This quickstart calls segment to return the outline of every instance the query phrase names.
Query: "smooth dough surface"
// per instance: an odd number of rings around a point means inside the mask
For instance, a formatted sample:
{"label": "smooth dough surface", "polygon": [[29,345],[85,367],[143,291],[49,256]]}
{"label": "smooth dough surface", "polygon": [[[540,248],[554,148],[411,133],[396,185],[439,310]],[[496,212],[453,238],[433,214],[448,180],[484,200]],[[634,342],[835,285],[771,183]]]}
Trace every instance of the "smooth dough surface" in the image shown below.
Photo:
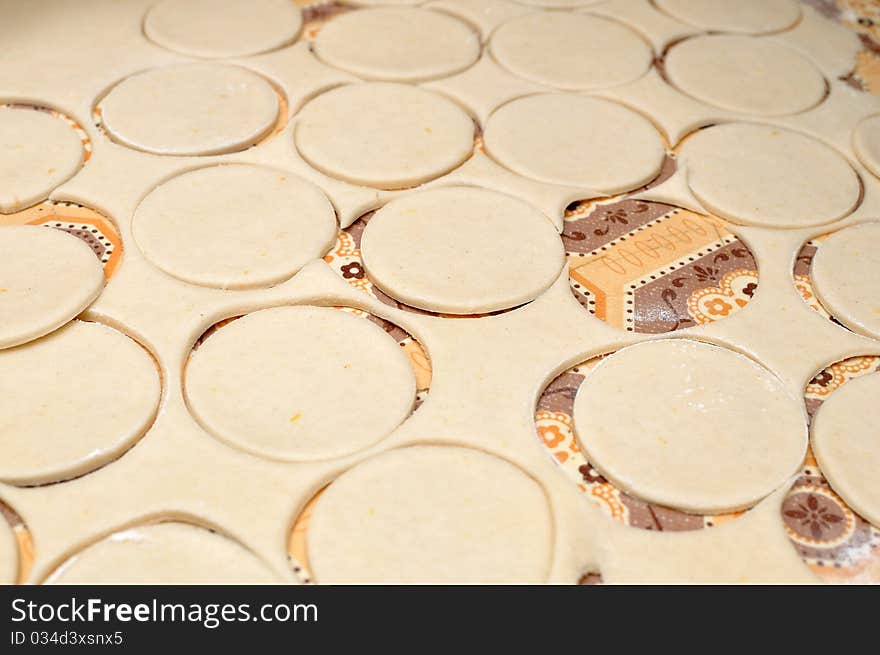
{"label": "smooth dough surface", "polygon": [[843,229],[822,241],[814,257],[811,272],[813,288],[823,306],[837,319],[851,329],[864,335],[880,338],[880,223],[873,222]]}
{"label": "smooth dough surface", "polygon": [[193,63],[150,70],[127,78],[114,87],[100,104],[102,119],[107,130],[116,140],[130,147],[156,154],[173,155],[211,155],[241,150],[260,140],[276,124],[279,108],[278,98],[270,84],[258,75],[238,66],[210,63]]}
{"label": "smooth dough surface", "polygon": [[700,131],[684,141],[679,153],[688,160],[690,189],[709,211],[737,223],[769,227],[794,228],[829,223],[849,213],[858,201],[861,192],[858,177],[845,159],[831,148],[809,137],[784,129],[756,124],[733,123],[714,126]]}
{"label": "smooth dough surface", "polygon": [[47,334],[80,314],[101,292],[105,280],[101,264],[87,244],[75,236],[59,230],[42,226],[19,225],[0,227],[0,304],[0,349],[18,345]]}
{"label": "smooth dough surface", "polygon": [[802,463],[808,443],[804,409],[785,389],[780,380],[745,356],[717,347],[693,341],[676,339],[647,342],[622,349],[599,364],[585,379],[574,402],[574,424],[577,437],[592,465],[617,486],[645,500],[695,513],[718,513],[748,508],[780,486]]}
{"label": "smooth dough surface", "polygon": [[853,132],[853,146],[859,161],[875,176],[880,178],[880,116],[873,116],[861,122]]}
{"label": "smooth dough surface", "polygon": [[821,101],[826,91],[826,82],[819,70],[807,59],[792,48],[766,37],[714,34],[688,39],[672,47],[665,58],[665,70],[669,80],[683,91],[697,99],[724,109],[744,113],[766,116],[793,114],[809,109]]}
{"label": "smooth dough surface", "polygon": [[802,15],[798,0],[655,0],[657,6],[679,20],[704,29],[715,31],[760,34],[781,31],[792,27]]}
{"label": "smooth dough surface", "polygon": [[184,383],[191,410],[203,426],[223,440],[259,455],[286,460],[314,460],[341,456],[364,449],[385,437],[409,415],[415,399],[415,379],[409,360],[397,343],[371,321],[333,308],[298,306],[275,308],[252,313],[219,330],[191,355]]}
{"label": "smooth dough surface", "polygon": [[374,82],[347,86],[329,91],[307,104],[300,113],[295,130],[296,146],[307,162],[325,174],[351,183],[389,189],[409,187],[439,176],[458,166],[471,154],[473,147],[474,125],[472,119],[453,102],[435,93],[402,84]]}
{"label": "smooth dough surface", "polygon": [[404,7],[381,7],[345,13],[331,20],[321,29],[314,42],[315,54],[326,63],[367,79],[406,82],[426,80],[450,75],[463,70],[475,62],[480,55],[480,42],[476,31],[463,22],[449,15],[425,9]]}
{"label": "smooth dough surface", "polygon": [[174,177],[153,190],[138,207],[133,218],[133,232],[138,245],[149,260],[168,274],[190,283],[213,287],[242,289],[274,284],[292,277],[303,265],[327,252],[336,238],[336,220],[332,205],[317,187],[284,171],[254,165],[229,165],[203,168]]}
{"label": "smooth dough surface", "polygon": [[876,477],[880,469],[880,432],[877,421],[877,407],[880,400],[880,374],[875,373],[852,380],[836,391],[822,404],[814,419],[812,430],[812,448],[822,472],[833,488],[852,509],[874,525],[880,527],[880,486]]}
{"label": "smooth dough surface", "polygon": [[460,314],[484,313],[513,307],[533,299],[550,286],[559,274],[564,262],[563,244],[555,229],[542,213],[522,201],[503,194],[472,187],[459,187],[427,191],[396,199],[379,210],[370,220],[363,234],[361,249],[366,271],[371,280],[392,297],[412,306],[431,311]]}
{"label": "smooth dough surface", "polygon": [[10,585],[16,582],[18,575],[18,549],[14,533],[2,515],[0,515],[0,585]]}
{"label": "smooth dough surface", "polygon": [[103,325],[76,321],[37,341],[0,352],[0,480],[15,484],[34,484],[62,480],[91,471],[115,459],[136,442],[153,420],[159,403],[160,379],[154,361],[138,344],[119,332]]}
{"label": "smooth dough surface", "polygon": [[517,173],[547,183],[583,187],[611,194],[637,188],[653,179],[661,170],[665,157],[665,147],[660,135],[650,122],[639,114],[617,103],[599,98],[558,94],[542,94],[515,100],[501,107],[489,118],[484,137],[484,144],[488,153],[500,163]]}
{"label": "smooth dough surface", "polygon": [[601,2],[603,0],[514,0],[519,4],[548,9],[567,9],[585,7]]}
{"label": "smooth dough surface", "polygon": [[151,8],[144,21],[144,32],[148,38],[167,49],[191,56],[208,58],[240,57],[273,50],[293,41],[301,31],[302,19],[300,10],[292,0],[249,0],[245,3],[238,0],[164,0]]}
{"label": "smooth dough surface", "polygon": [[311,518],[307,538],[309,560],[317,582],[324,584],[414,583],[459,584],[496,583],[541,583],[547,578],[554,530],[545,491],[530,477],[506,461],[473,449],[441,446],[416,446],[385,452],[358,465],[335,480],[316,502]]}
{"label": "smooth dough surface", "polygon": [[47,112],[32,108],[0,107],[0,213],[12,213],[46,199],[56,187],[74,175],[82,164],[84,153],[82,141],[71,127]]}
{"label": "smooth dough surface", "polygon": [[232,539],[200,527],[183,523],[169,522],[130,528],[113,534],[89,546],[66,561],[46,579],[48,584],[268,584],[281,582],[274,572],[254,554]]}
{"label": "smooth dough surface", "polygon": [[653,50],[635,31],[618,22],[592,15],[557,12],[537,12],[510,20],[495,31],[489,45],[491,53],[502,66],[518,76],[533,82],[565,90],[591,90],[617,86],[633,81],[647,72],[653,60]]}

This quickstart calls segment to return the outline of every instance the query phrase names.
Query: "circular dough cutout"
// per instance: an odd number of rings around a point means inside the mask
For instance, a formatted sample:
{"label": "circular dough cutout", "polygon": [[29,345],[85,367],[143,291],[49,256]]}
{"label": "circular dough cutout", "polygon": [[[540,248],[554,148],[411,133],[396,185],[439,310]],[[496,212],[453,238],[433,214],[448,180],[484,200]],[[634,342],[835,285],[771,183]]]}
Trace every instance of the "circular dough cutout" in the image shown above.
{"label": "circular dough cutout", "polygon": [[810,109],[822,100],[826,92],[826,82],[822,75],[810,61],[791,48],[769,38],[715,34],[688,39],[672,47],[665,57],[665,69],[668,79],[684,92],[701,101],[731,111],[764,116],[777,116],[797,113]]}
{"label": "circular dough cutout", "polygon": [[880,223],[874,222],[843,229],[822,241],[813,259],[811,274],[813,288],[820,302],[835,318],[854,331],[871,337],[880,338],[880,288],[877,283],[880,278]]}
{"label": "circular dough cutout", "polygon": [[0,585],[11,585],[16,583],[18,576],[18,548],[15,536],[11,528],[4,518],[0,513]]}
{"label": "circular dough cutout", "polygon": [[66,561],[45,580],[47,584],[237,584],[267,584],[281,582],[280,578],[259,558],[234,540],[206,529],[185,523],[169,522],[130,528],[113,534],[87,547]]}
{"label": "circular dough cutout", "polygon": [[144,31],[147,37],[164,48],[190,56],[209,58],[242,57],[277,49],[295,40],[302,26],[301,10],[290,0],[199,0],[164,0],[149,9],[144,22]]}
{"label": "circular dough cutout", "polygon": [[322,94],[306,105],[300,113],[295,130],[295,139],[298,150],[308,163],[323,173],[350,183],[387,189],[411,187],[440,176],[455,168],[469,157],[473,148],[474,124],[471,118],[450,100],[426,90],[401,84],[375,82],[345,86]]}
{"label": "circular dough cutout", "polygon": [[546,580],[552,555],[553,527],[547,498],[540,485],[514,465],[489,454],[467,448],[440,446],[416,446],[387,452],[369,459],[344,473],[329,486],[314,504],[307,534],[308,556],[316,580],[323,584],[414,584],[542,583]]}
{"label": "circular dough cutout", "polygon": [[659,174],[666,156],[663,140],[653,125],[639,114],[615,102],[592,97],[558,94],[541,94],[515,100],[499,108],[489,119],[484,136],[484,146],[494,159],[518,174],[547,183],[572,186],[612,194],[634,189],[646,184]]}
{"label": "circular dough cutout", "polygon": [[802,15],[798,0],[655,0],[658,7],[675,18],[705,30],[754,34],[763,34],[785,30],[796,24]]}
{"label": "circular dough cutout", "polygon": [[147,352],[128,337],[104,325],[76,321],[39,340],[17,348],[0,351],[0,414],[3,418],[3,429],[0,435],[0,481],[28,485],[59,481],[87,473],[117,458],[142,436],[155,417],[160,397],[160,379],[155,363]]}
{"label": "circular dough cutout", "polygon": [[585,7],[597,4],[603,0],[514,0],[519,4],[548,9],[567,9]]}
{"label": "circular dough cutout", "polygon": [[224,165],[195,170],[173,178],[153,190],[141,203],[133,217],[133,235],[146,258],[163,271],[186,282],[210,287],[240,289],[272,285],[292,277],[306,263],[323,255],[331,248],[337,233],[335,213],[331,204],[317,187],[286,172],[254,165]]}
{"label": "circular dough cutout", "polygon": [[506,195],[473,187],[458,187],[425,191],[393,200],[371,218],[363,234],[361,248],[365,268],[372,282],[390,296],[408,305],[430,311],[454,314],[476,314],[508,309],[532,300],[549,287],[559,275],[564,263],[564,250],[559,235],[544,215],[526,203]]}
{"label": "circular dough cutout", "polygon": [[26,107],[0,106],[0,213],[13,213],[46,199],[55,188],[75,174],[82,164],[84,156],[83,142],[71,127],[48,112]]}
{"label": "circular dough cutout", "polygon": [[715,126],[699,131],[685,141],[680,150],[680,155],[687,160],[691,190],[710,212],[736,223],[766,227],[795,228],[825,224],[841,218],[854,208],[860,198],[860,181],[847,161],[833,149],[812,138],[777,127],[745,123],[732,123]]}
{"label": "circular dough cutout", "polygon": [[495,31],[490,42],[490,52],[503,67],[520,77],[540,84],[565,90],[592,90],[622,85],[637,79],[646,73],[653,61],[653,50],[637,33],[619,22],[586,14],[551,12],[538,12],[524,15],[509,21]]}
{"label": "circular dough cutout", "polygon": [[178,65],[146,71],[125,79],[113,88],[99,105],[104,126],[113,138],[126,146],[156,154],[186,156],[223,154],[244,149],[256,143],[274,127],[279,113],[279,100],[271,85],[258,75],[237,66],[212,63],[195,63]]}
{"label": "circular dough cutout", "polygon": [[79,315],[101,292],[105,280],[101,264],[90,247],[77,237],[63,231],[41,226],[15,225],[0,227],[0,293],[0,349],[16,346],[47,334]]}
{"label": "circular dough cutout", "polygon": [[407,356],[394,340],[370,320],[333,308],[299,306],[268,309],[247,315],[217,331],[192,354],[185,374],[185,390],[192,413],[208,431],[225,441],[257,455],[284,460],[319,460],[351,454],[379,442],[406,419],[413,407],[416,391],[414,374]]}
{"label": "circular dough cutout", "polygon": [[449,15],[425,9],[404,7],[382,7],[345,13],[328,22],[320,31],[314,41],[314,52],[326,63],[366,79],[402,82],[415,82],[447,76],[461,71],[473,64],[480,55],[480,41],[476,32],[463,22]]}
{"label": "circular dough cutout", "polygon": [[748,508],[776,489],[801,466],[808,442],[804,409],[785,389],[776,376],[744,356],[719,347],[688,340],[672,339],[646,342],[622,349],[601,362],[585,379],[576,396],[573,415],[577,438],[591,464],[618,487],[647,501],[695,513],[716,514]]}
{"label": "circular dough cutout", "polygon": [[853,140],[854,149],[859,160],[874,176],[880,178],[880,116],[873,116],[862,121],[857,127],[854,133]]}

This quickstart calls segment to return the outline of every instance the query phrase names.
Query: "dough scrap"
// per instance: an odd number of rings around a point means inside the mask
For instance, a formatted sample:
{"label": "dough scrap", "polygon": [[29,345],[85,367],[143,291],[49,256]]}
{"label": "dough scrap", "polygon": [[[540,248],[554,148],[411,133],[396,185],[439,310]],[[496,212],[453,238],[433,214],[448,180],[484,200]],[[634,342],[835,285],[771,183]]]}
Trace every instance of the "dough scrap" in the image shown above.
{"label": "dough scrap", "polygon": [[875,176],[880,178],[880,116],[872,116],[861,122],[856,128],[853,134],[853,147],[858,158],[865,167]]}
{"label": "dough scrap", "polygon": [[18,549],[16,540],[12,530],[1,514],[0,517],[0,585],[8,585],[15,584],[18,576]]}
{"label": "dough scrap", "polygon": [[798,0],[655,0],[657,6],[679,20],[704,29],[714,31],[760,34],[782,31],[795,25],[802,15]]}

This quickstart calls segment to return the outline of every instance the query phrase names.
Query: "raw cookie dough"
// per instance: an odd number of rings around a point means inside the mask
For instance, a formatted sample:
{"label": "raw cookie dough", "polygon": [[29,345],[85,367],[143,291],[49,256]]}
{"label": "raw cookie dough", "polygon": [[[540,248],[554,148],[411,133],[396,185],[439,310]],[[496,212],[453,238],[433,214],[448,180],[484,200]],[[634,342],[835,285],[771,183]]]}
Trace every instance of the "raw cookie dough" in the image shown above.
{"label": "raw cookie dough", "polygon": [[25,107],[0,106],[0,213],[12,213],[46,199],[56,187],[74,175],[79,169],[83,161],[84,151],[81,139],[71,127],[47,112]]}
{"label": "raw cookie dough", "polygon": [[564,261],[563,244],[555,229],[542,213],[522,201],[503,194],[474,187],[459,187],[431,190],[399,198],[386,205],[371,218],[363,234],[361,248],[365,268],[371,281],[392,297],[409,305],[430,311],[458,314],[484,313],[514,307],[533,299],[551,285],[561,271]]}
{"label": "raw cookie dough", "polygon": [[80,314],[101,292],[105,280],[101,264],[93,251],[80,239],[63,231],[43,226],[17,225],[0,227],[0,304],[0,349],[16,346],[49,333]]}
{"label": "raw cookie dough", "polygon": [[550,9],[566,9],[584,7],[597,4],[603,0],[514,0],[519,4],[535,7]]}
{"label": "raw cookie dough", "polygon": [[191,56],[207,58],[241,57],[277,49],[293,41],[300,32],[302,21],[300,9],[290,0],[191,0],[164,0],[149,10],[144,21],[144,32],[148,38],[167,49]]}
{"label": "raw cookie dough", "polygon": [[425,9],[400,7],[384,7],[350,12],[339,16],[328,22],[320,31],[314,41],[314,52],[326,63],[367,79],[406,82],[420,81],[451,75],[465,69],[476,61],[480,53],[480,42],[476,31],[465,23],[449,15]]}
{"label": "raw cookie dough", "polygon": [[76,321],[37,341],[0,353],[0,481],[26,485],[62,480],[89,472],[117,458],[140,438],[155,417],[160,395],[160,379],[155,363],[143,348],[120,332],[100,324]]}
{"label": "raw cookie dough", "polygon": [[143,200],[133,216],[133,231],[135,239],[147,258],[166,273],[190,283],[220,288],[249,288],[274,284],[291,277],[306,263],[325,254],[335,241],[337,230],[334,208],[316,186],[286,172],[254,165],[227,165],[198,169],[175,177],[156,188]]}
{"label": "raw cookie dough", "polygon": [[804,111],[818,104],[826,93],[826,81],[812,62],[784,44],[765,37],[715,34],[688,39],[672,47],[665,57],[665,71],[669,80],[683,91],[697,99],[727,110],[765,116],[792,114]]}
{"label": "raw cookie dough", "polygon": [[18,576],[18,548],[14,534],[4,517],[0,513],[0,585],[8,585],[15,584]]}
{"label": "raw cookie dough", "polygon": [[880,178],[880,116],[873,116],[861,122],[854,131],[853,138],[853,146],[859,160],[876,177]]}
{"label": "raw cookie dough", "polygon": [[501,164],[521,175],[543,182],[592,189],[610,195],[642,186],[658,175],[665,159],[665,148],[661,136],[650,122],[639,114],[615,102],[592,97],[558,94],[541,94],[515,100],[501,107],[489,118],[484,137],[485,150]]}
{"label": "raw cookie dough", "polygon": [[864,335],[880,338],[880,237],[880,223],[874,222],[843,229],[822,241],[814,257],[811,271],[813,288],[822,305],[838,320],[851,329]]}
{"label": "raw cookie dough", "polygon": [[323,584],[409,584],[544,583],[551,560],[553,526],[546,495],[537,482],[510,463],[483,452],[466,448],[439,446],[416,446],[387,452],[370,459],[345,472],[326,489],[313,508],[307,535],[308,557],[316,580]]}
{"label": "raw cookie dough", "polygon": [[666,339],[626,347],[606,359],[587,375],[576,396],[573,417],[577,438],[591,464],[616,486],[645,500],[691,512],[713,514],[748,508],[783,484],[802,464],[808,440],[803,405],[789,395],[776,376],[746,357],[722,348],[688,340]]}
{"label": "raw cookie dough", "polygon": [[273,308],[252,313],[215,332],[191,356],[185,376],[185,390],[192,413],[207,430],[225,441],[258,455],[287,460],[318,460],[346,455],[363,449],[383,439],[409,415],[415,401],[415,377],[407,356],[394,340],[369,320],[333,308],[299,306]]}
{"label": "raw cookie dough", "polygon": [[113,88],[99,105],[104,125],[114,139],[128,146],[151,153],[169,155],[211,155],[241,150],[257,142],[271,130],[278,118],[279,100],[271,85],[258,75],[238,66],[212,63],[193,63],[156,69],[137,74],[126,79]]}
{"label": "raw cookie dough", "polygon": [[796,228],[829,223],[849,213],[857,203],[860,195],[860,180],[844,157],[829,147],[807,136],[772,126],[742,123],[733,123],[714,126],[697,132],[686,140],[680,149],[680,155],[687,159],[691,191],[710,212],[737,223],[767,227]]}
{"label": "raw cookie dough", "polygon": [[277,575],[254,554],[232,539],[206,529],[185,523],[169,522],[130,528],[110,535],[76,553],[49,576],[46,584],[268,584],[281,582]]}
{"label": "raw cookie dough", "polygon": [[880,433],[877,422],[877,406],[880,401],[880,374],[874,373],[867,376],[852,380],[830,395],[817,412],[812,425],[812,449],[822,472],[832,487],[852,509],[874,525],[880,528],[880,486],[876,477],[880,469]]}
{"label": "raw cookie dough", "polygon": [[520,77],[536,83],[565,90],[589,90],[613,87],[633,81],[647,72],[653,62],[653,51],[638,33],[618,22],[592,15],[555,12],[538,12],[516,18],[504,24],[492,35],[489,47],[491,53],[503,67]]}
{"label": "raw cookie dough", "polygon": [[300,154],[313,166],[325,174],[352,183],[387,189],[403,188],[416,185],[442,175],[461,164],[473,150],[474,124],[471,118],[453,102],[439,95],[422,89],[401,84],[375,82],[345,86],[321,95],[306,105],[300,113],[295,130],[295,141]]}
{"label": "raw cookie dough", "polygon": [[714,31],[760,34],[785,30],[796,24],[802,14],[798,0],[655,0],[657,6],[679,20],[707,30]]}

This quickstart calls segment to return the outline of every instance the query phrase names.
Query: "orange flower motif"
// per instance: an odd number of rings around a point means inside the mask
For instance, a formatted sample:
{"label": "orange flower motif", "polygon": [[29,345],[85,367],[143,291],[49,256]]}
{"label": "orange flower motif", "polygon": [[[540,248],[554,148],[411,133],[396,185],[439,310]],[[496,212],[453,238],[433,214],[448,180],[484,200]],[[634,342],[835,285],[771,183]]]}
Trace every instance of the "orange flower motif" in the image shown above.
{"label": "orange flower motif", "polygon": [[714,298],[707,303],[706,307],[708,312],[713,315],[725,317],[733,310],[733,306],[720,298]]}
{"label": "orange flower motif", "polygon": [[565,440],[565,435],[557,425],[541,426],[539,430],[540,435],[545,444],[549,448],[554,448]]}

